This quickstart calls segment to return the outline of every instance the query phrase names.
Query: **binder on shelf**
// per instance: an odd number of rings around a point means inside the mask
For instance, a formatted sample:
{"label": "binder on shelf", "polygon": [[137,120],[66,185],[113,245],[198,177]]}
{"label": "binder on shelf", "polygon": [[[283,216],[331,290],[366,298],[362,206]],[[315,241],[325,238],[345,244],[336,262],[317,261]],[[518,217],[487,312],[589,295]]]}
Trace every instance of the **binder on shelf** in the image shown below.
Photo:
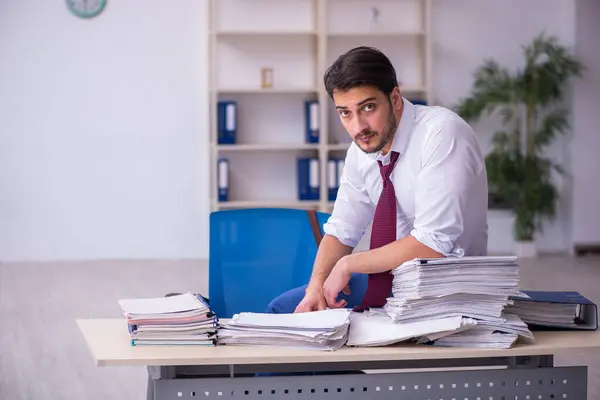
{"label": "binder on shelf", "polygon": [[507,308],[508,312],[516,314],[533,329],[542,330],[597,330],[598,326],[598,318],[597,305],[579,293],[574,291],[544,291],[520,290],[525,296],[521,297],[513,296],[514,304]]}
{"label": "binder on shelf", "polygon": [[428,104],[426,100],[427,99],[414,98],[409,100],[411,101],[410,102],[415,105],[422,105],[427,106]]}
{"label": "binder on shelf", "polygon": [[319,200],[320,185],[319,160],[317,157],[307,157],[305,158],[298,158],[297,162],[298,192],[299,200]]}
{"label": "binder on shelf", "polygon": [[226,158],[219,158],[218,161],[217,175],[218,195],[218,201],[223,202],[228,201],[229,197],[229,160]]}
{"label": "binder on shelf", "polygon": [[319,143],[319,102],[315,100],[309,100],[305,102],[305,139],[306,143]]}
{"label": "binder on shelf", "polygon": [[328,161],[328,169],[327,173],[328,183],[328,201],[335,201],[339,187],[338,160],[334,158],[330,158]]}
{"label": "binder on shelf", "polygon": [[345,159],[338,159],[337,162],[337,183],[336,192],[333,202],[337,197],[337,193],[339,189],[344,168],[345,164]]}
{"label": "binder on shelf", "polygon": [[236,144],[237,122],[237,102],[233,100],[229,100],[225,101],[218,101],[218,144]]}

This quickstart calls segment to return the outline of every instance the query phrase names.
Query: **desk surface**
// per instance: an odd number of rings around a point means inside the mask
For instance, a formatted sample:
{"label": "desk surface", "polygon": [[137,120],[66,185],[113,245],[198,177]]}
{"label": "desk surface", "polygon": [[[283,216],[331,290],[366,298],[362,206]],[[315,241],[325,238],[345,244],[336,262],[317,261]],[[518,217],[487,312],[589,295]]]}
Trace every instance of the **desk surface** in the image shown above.
{"label": "desk surface", "polygon": [[573,349],[600,348],[600,331],[584,331],[534,332],[536,344],[521,344],[511,349],[446,348],[424,345],[404,344],[382,347],[351,348],[345,347],[337,351],[303,350],[284,348],[265,348],[238,346],[217,346],[213,347],[195,346],[132,346],[129,336],[126,321],[122,319],[78,319],[77,323],[98,366],[195,365],[225,365],[303,363],[374,361],[389,361],[519,356],[548,355]]}

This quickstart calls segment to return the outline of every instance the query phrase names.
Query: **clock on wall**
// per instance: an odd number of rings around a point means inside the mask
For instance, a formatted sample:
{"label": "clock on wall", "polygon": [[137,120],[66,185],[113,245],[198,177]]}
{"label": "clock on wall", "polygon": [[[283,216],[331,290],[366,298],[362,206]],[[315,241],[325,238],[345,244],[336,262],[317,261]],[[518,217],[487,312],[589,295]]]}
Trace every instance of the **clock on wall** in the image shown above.
{"label": "clock on wall", "polygon": [[70,11],[75,15],[81,18],[92,18],[97,16],[103,11],[106,6],[107,0],[66,0],[67,5]]}

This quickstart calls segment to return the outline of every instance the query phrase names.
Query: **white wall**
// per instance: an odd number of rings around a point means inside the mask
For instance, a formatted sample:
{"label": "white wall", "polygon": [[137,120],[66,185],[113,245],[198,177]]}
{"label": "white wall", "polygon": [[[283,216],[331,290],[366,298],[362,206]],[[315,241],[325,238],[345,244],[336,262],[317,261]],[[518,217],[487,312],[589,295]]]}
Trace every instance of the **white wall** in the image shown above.
{"label": "white wall", "polygon": [[207,133],[207,2],[195,0],[146,0],[110,1],[104,13],[94,20],[80,20],[68,12],[64,0],[2,0],[0,4],[0,260],[21,260],[123,258],[182,258],[206,256],[208,216],[206,205],[208,186],[206,137]]}
{"label": "white wall", "polygon": [[600,148],[600,117],[597,110],[600,102],[600,55],[597,41],[600,36],[600,3],[596,0],[576,0],[576,53],[586,66],[585,79],[578,82],[574,89],[573,121],[575,132],[571,144],[571,153],[573,178],[573,207],[572,238],[573,242],[583,244],[600,242],[600,213],[598,209],[600,202],[600,164],[598,160],[598,152]]}
{"label": "white wall", "polygon": [[[207,0],[179,0],[175,3],[157,0],[131,0],[127,2],[111,2],[103,15],[92,21],[81,21],[68,13],[63,1],[3,0],[0,5],[0,260],[92,258],[174,258],[207,256],[208,181],[207,142]],[[520,46],[544,29],[559,36],[567,44],[575,43],[574,2],[562,0],[433,0],[434,56],[433,78],[437,102],[450,106],[470,89],[472,73],[485,56],[493,56],[513,67],[521,61]],[[490,213],[490,251],[512,251],[511,216],[495,211]],[[562,210],[559,218],[538,241],[543,250],[565,250],[570,244],[568,212]],[[484,144],[493,125],[488,123],[476,126]],[[555,146],[556,157],[566,157],[563,146]]]}

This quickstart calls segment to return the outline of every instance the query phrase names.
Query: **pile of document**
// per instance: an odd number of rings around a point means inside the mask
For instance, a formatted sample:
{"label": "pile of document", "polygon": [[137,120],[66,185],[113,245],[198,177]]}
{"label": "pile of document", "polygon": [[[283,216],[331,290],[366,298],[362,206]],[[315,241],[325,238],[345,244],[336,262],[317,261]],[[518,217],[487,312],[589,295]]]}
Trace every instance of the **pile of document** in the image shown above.
{"label": "pile of document", "polygon": [[416,259],[405,263],[391,272],[394,276],[392,291],[393,295],[382,309],[372,309],[362,315],[353,316],[348,344],[356,346],[375,346],[409,340],[443,346],[506,348],[513,346],[519,337],[532,339],[533,335],[526,324],[516,315],[506,313],[505,308],[512,304],[511,296],[519,294],[519,269],[516,257],[469,257],[433,259]]}
{"label": "pile of document", "polygon": [[515,299],[514,304],[506,308],[508,312],[517,315],[525,322],[529,325],[553,327],[554,328],[577,328],[576,321],[580,306],[576,304],[560,304],[540,302],[522,301]]}
{"label": "pile of document", "polygon": [[218,323],[217,316],[213,313],[208,305],[200,295],[192,293],[185,293],[167,297],[126,299],[119,300],[119,304],[127,320],[132,345],[215,345],[218,337]]}
{"label": "pile of document", "polygon": [[419,343],[433,342],[434,345],[460,347],[499,348],[511,348],[520,336],[529,340],[533,340],[533,336],[527,325],[517,315],[503,314],[503,321],[497,322],[467,318],[474,323],[467,327],[453,331],[448,331],[425,335],[418,340]]}
{"label": "pile of document", "polygon": [[351,310],[347,309],[328,309],[307,313],[287,314],[243,313],[235,314],[231,320],[224,322],[220,325],[218,341],[218,345],[236,345],[289,347],[319,350],[337,350],[347,342]]}

